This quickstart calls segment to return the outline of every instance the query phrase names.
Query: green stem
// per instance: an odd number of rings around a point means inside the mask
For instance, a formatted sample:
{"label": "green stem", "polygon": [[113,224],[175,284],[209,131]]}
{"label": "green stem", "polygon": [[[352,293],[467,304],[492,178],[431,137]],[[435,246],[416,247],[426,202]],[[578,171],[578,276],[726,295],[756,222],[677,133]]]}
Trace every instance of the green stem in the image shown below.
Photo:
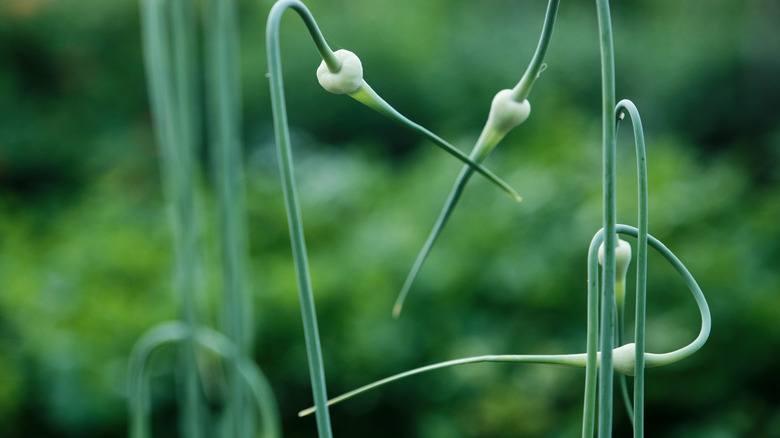
{"label": "green stem", "polygon": [[615,101],[615,75],[613,39],[609,5],[608,0],[596,0],[599,28],[602,78],[603,164],[603,222],[605,245],[604,272],[602,284],[600,350],[604,352],[599,377],[599,409],[598,434],[600,438],[611,438],[613,406],[613,380],[612,351],[614,344],[614,297],[615,293],[616,199],[615,128],[616,124],[614,115]]}
{"label": "green stem", "polygon": [[[360,394],[395,381],[416,375],[444,368],[462,365],[490,362],[519,363],[531,363],[565,365],[577,367],[584,367],[586,363],[586,354],[570,354],[568,355],[488,355],[458,359],[421,367],[385,378],[336,397],[328,401],[328,405],[332,405],[346,400]],[[317,407],[310,407],[299,412],[299,416],[305,416],[317,411]]]}
{"label": "green stem", "polygon": [[275,3],[270,12],[267,25],[267,46],[270,88],[276,140],[279,158],[281,176],[297,280],[314,403],[319,408],[317,412],[317,429],[320,438],[332,438],[332,433],[329,413],[327,407],[327,390],[313,295],[299,203],[294,177],[293,163],[283,86],[279,36],[279,22],[284,11],[288,8],[295,10],[306,24],[323,58],[327,59],[333,56],[319,31],[313,18],[308,10],[301,2],[293,0],[285,0]]}
{"label": "green stem", "polygon": [[[215,111],[210,118],[211,144],[216,197],[217,201],[223,288],[222,331],[238,345],[241,358],[251,355],[251,303],[246,294],[246,250],[245,205],[240,140],[241,113],[239,99],[240,94],[237,69],[238,55],[238,41],[235,2],[231,0],[212,0],[205,16],[206,45],[210,75],[206,84],[209,92],[210,106]],[[230,389],[230,407],[228,411],[228,436],[249,437],[252,431],[251,416],[245,402],[247,392],[239,377],[239,358],[230,363],[227,378]]]}
{"label": "green stem", "polygon": [[[662,366],[677,362],[690,356],[700,349],[706,342],[711,331],[711,313],[705,297],[698,284],[685,266],[666,246],[651,235],[647,235],[647,243],[667,259],[682,278],[691,291],[699,309],[702,322],[700,331],[696,339],[686,346],[672,352],[660,354],[645,353],[645,368]],[[622,224],[616,226],[616,232],[635,237],[639,237],[639,229]]]}
{"label": "green stem", "polygon": [[[638,198],[637,271],[635,323],[636,364],[641,364],[645,362],[646,328],[646,297],[647,267],[648,215],[648,184],[646,151],[642,124],[638,110],[630,100],[621,100],[617,105],[615,112],[617,120],[621,120],[624,112],[629,114],[633,128],[637,162]],[[644,434],[644,399],[645,377],[644,367],[637,365],[634,378],[634,438],[642,438]]]}
{"label": "green stem", "polygon": [[[616,314],[617,318],[615,339],[618,346],[623,345],[624,340],[625,320],[625,278],[616,280],[616,297],[622,297],[624,298],[616,301]],[[628,389],[626,376],[618,373],[617,378],[622,400],[628,416],[633,427],[634,423],[634,410]]]}
{"label": "green stem", "polygon": [[534,83],[541,72],[544,64],[544,61],[551,38],[558,11],[560,0],[550,0],[548,4],[545,20],[539,42],[535,53],[526,71],[519,82],[512,90],[514,99],[519,102],[527,98]]}
{"label": "green stem", "polygon": [[[176,265],[174,282],[182,320],[189,324],[196,324],[195,295],[197,285],[194,280],[197,267],[196,231],[194,224],[194,145],[197,140],[194,105],[195,99],[194,79],[192,75],[194,52],[194,22],[190,3],[183,0],[168,3],[157,0],[143,0],[141,5],[142,34],[149,92],[157,139],[161,152],[161,170],[168,210],[173,232]],[[184,435],[197,438],[203,434],[202,422],[203,416],[194,343],[189,340],[180,351],[180,369],[182,373],[183,422],[182,426]],[[172,27],[169,35],[167,21]]]}
{"label": "green stem", "polygon": [[599,230],[593,238],[590,244],[587,259],[588,285],[586,351],[587,356],[583,418],[583,438],[592,438],[595,428],[597,392],[598,353],[599,331],[599,274],[598,249],[603,240],[603,230]]}
{"label": "green stem", "polygon": [[434,244],[454,209],[463,191],[473,172],[473,168],[464,166],[460,173],[436,222],[427,239],[406,279],[393,307],[393,317],[398,318],[402,310],[404,302],[410,290]]}

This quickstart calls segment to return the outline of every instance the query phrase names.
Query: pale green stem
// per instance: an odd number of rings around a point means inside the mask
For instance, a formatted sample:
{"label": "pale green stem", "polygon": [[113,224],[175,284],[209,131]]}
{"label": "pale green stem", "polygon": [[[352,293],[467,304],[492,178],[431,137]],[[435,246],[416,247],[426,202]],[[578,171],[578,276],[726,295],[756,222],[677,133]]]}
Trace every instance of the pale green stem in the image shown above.
{"label": "pale green stem", "polygon": [[[625,293],[626,285],[625,278],[618,278],[615,285],[616,305],[617,322],[616,325],[616,345],[623,345],[624,332],[625,328]],[[628,389],[626,376],[618,373],[617,378],[620,391],[624,406],[631,423],[634,425],[634,409],[632,405],[631,398]]]}
{"label": "pale green stem", "polygon": [[473,173],[473,168],[464,166],[454,185],[436,222],[426,241],[406,279],[393,307],[393,318],[399,318],[405,300],[410,290],[434,244],[454,209],[468,181]]}
{"label": "pale green stem", "polygon": [[[400,314],[407,296],[434,244],[447,222],[475,169],[479,171],[481,167],[471,166],[465,166],[461,171],[435,223],[404,282],[393,308],[393,317],[397,318]],[[541,70],[546,53],[550,42],[560,0],[550,0],[538,46],[528,68],[520,81],[512,91],[512,95],[515,101],[519,102],[526,99]],[[471,153],[469,158],[480,165],[484,162],[492,151],[505,136],[508,132],[498,130],[488,122],[484,127]]]}
{"label": "pale green stem", "polygon": [[[628,100],[621,100],[616,107],[616,120],[621,120],[624,111],[629,114],[633,128],[637,162],[638,198],[637,270],[635,323],[636,365],[644,362],[646,339],[646,294],[647,272],[647,244],[649,228],[647,161],[642,123],[638,111],[633,103]],[[645,378],[644,367],[637,366],[634,378],[634,438],[642,438],[644,434],[644,398]]]}
{"label": "pale green stem", "polygon": [[598,249],[603,241],[603,230],[599,230],[590,243],[587,260],[588,283],[586,350],[587,357],[583,417],[583,438],[592,438],[595,428],[596,412],[597,390],[599,323],[599,274]]}
{"label": "pale green stem", "polygon": [[525,73],[519,82],[512,90],[514,99],[519,102],[525,100],[528,96],[533,85],[543,69],[545,56],[550,43],[553,30],[557,15],[560,0],[551,0],[548,4],[547,12],[540,39],[535,53]]}
{"label": "pale green stem", "polygon": [[[142,34],[149,92],[157,139],[161,152],[161,171],[173,232],[176,264],[174,284],[179,301],[181,317],[187,324],[196,324],[195,300],[197,263],[196,234],[194,223],[194,144],[197,138],[194,128],[196,124],[193,108],[195,89],[192,75],[194,50],[194,23],[190,4],[182,0],[169,3],[158,0],[143,0],[141,5]],[[199,437],[203,432],[202,421],[203,417],[194,344],[192,339],[183,346],[180,355],[180,369],[182,373],[182,425],[184,436]],[[172,33],[168,32],[168,20],[172,27]],[[167,12],[165,6],[171,7]]]}
{"label": "pale green stem", "polygon": [[[329,400],[327,404],[332,405],[343,401],[370,390],[398,380],[427,372],[454,366],[487,362],[535,363],[548,364],[567,365],[577,367],[584,367],[586,362],[586,354],[571,354],[569,355],[487,355],[453,360],[422,367],[401,373],[380,380],[364,386]],[[311,407],[299,412],[299,416],[305,416],[310,414],[316,412],[317,407]]]}
{"label": "pale green stem", "polygon": [[596,0],[600,41],[602,84],[603,182],[603,219],[605,255],[603,269],[601,312],[600,350],[604,352],[599,375],[598,422],[598,437],[603,438],[610,438],[612,434],[613,394],[613,374],[612,353],[615,329],[614,322],[615,268],[616,226],[616,178],[615,153],[616,123],[614,115],[615,101],[615,74],[613,37],[608,0]]}
{"label": "pale green stem", "polygon": [[[240,138],[241,115],[237,67],[238,57],[238,42],[235,4],[234,0],[212,0],[208,5],[208,12],[204,14],[206,45],[210,74],[206,83],[209,92],[210,106],[214,113],[210,116],[211,147],[217,204],[222,267],[223,303],[221,326],[225,334],[232,339],[239,348],[241,357],[248,357],[251,353],[251,342],[252,327],[251,318],[252,304],[246,293],[246,242],[244,186]],[[237,437],[249,437],[254,427],[245,401],[247,392],[238,376],[239,357],[230,364],[227,376],[230,398],[227,421],[228,426],[227,435]]]}
{"label": "pale green stem", "polygon": [[317,414],[317,429],[320,438],[332,438],[332,433],[327,405],[327,389],[313,294],[309,271],[308,262],[298,196],[294,178],[293,164],[283,85],[281,59],[279,40],[279,23],[284,11],[288,8],[295,10],[307,26],[324,60],[335,58],[322,37],[311,14],[301,2],[293,0],[284,0],[276,3],[271,10],[269,15],[266,34],[270,87],[275,133],[285,202],[297,280],[314,403],[319,408]]}

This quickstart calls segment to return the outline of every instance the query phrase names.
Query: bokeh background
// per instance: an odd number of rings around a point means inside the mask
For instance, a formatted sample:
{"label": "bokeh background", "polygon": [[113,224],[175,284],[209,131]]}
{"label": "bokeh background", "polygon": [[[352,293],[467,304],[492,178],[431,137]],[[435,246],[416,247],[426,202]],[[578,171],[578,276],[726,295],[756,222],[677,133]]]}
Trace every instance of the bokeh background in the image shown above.
{"label": "bokeh background", "polygon": [[[297,166],[330,394],[334,395],[388,375],[430,363],[473,355],[510,353],[549,354],[585,351],[585,252],[601,221],[599,57],[595,5],[580,1],[563,1],[544,73],[531,93],[532,117],[506,139],[486,164],[524,195],[519,205],[476,177],[416,283],[399,321],[389,316],[393,301],[461,165],[424,140],[343,96],[330,95],[319,88],[314,73],[319,61],[302,24],[290,14],[283,21],[283,55]],[[140,43],[138,3],[127,0],[3,0],[0,4],[0,434],[5,437],[123,437],[127,427],[125,379],[129,352],[145,328],[177,316],[171,285],[172,252],[147,99]],[[650,172],[650,230],[685,262],[708,297],[715,325],[708,345],[685,362],[647,372],[648,437],[780,437],[780,192],[780,3],[774,0],[644,0],[613,3],[618,98],[632,98],[643,114]],[[316,0],[307,2],[333,48],[348,48],[361,56],[367,81],[397,109],[467,151],[476,139],[494,93],[515,85],[535,49],[546,5],[545,1]],[[446,370],[396,383],[332,409],[334,434],[343,437],[566,437],[579,435],[584,371],[539,365],[484,364]],[[240,1],[243,104],[251,278],[255,327],[255,360],[270,378],[282,412],[285,437],[314,437],[314,418],[297,419],[297,411],[311,404],[302,330],[273,142],[265,61],[264,26],[272,1]],[[648,350],[660,353],[686,345],[699,331],[696,305],[672,269],[651,253],[648,310]],[[635,166],[629,128],[619,134],[619,222],[636,224]],[[176,436],[175,382],[162,358],[154,384],[155,435]],[[215,292],[208,286],[200,310],[206,322],[216,319]],[[616,436],[629,436],[629,424],[616,398]],[[204,248],[214,250],[209,214],[203,213]],[[210,178],[203,152],[204,188]],[[214,285],[205,265],[202,282]]]}

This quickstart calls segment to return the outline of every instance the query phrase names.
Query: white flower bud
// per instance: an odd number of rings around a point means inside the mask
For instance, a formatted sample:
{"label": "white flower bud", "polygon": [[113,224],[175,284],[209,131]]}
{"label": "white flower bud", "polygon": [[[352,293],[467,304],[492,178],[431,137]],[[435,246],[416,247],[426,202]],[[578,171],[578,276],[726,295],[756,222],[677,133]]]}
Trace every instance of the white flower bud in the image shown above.
{"label": "white flower bud", "polygon": [[317,75],[320,85],[327,91],[336,94],[347,94],[355,92],[362,86],[363,80],[363,71],[361,61],[354,53],[347,50],[341,49],[333,53],[341,61],[342,65],[341,69],[335,73],[331,72],[324,60],[317,69]]}
{"label": "white flower bud", "polygon": [[529,117],[531,108],[527,99],[520,102],[515,101],[512,96],[513,92],[509,88],[498,92],[495,96],[492,102],[488,118],[487,125],[503,135],[522,123]]}
{"label": "white flower bud", "polygon": [[613,369],[625,375],[632,376],[635,374],[636,352],[636,347],[634,343],[629,343],[617,348],[613,350]]}
{"label": "white flower bud", "polygon": [[[631,246],[625,241],[618,238],[616,244],[615,252],[616,268],[616,273],[617,281],[625,281],[628,269],[632,256]],[[605,251],[603,241],[598,250],[598,261],[603,267],[604,255]]]}
{"label": "white flower bud", "polygon": [[[632,254],[631,246],[625,241],[617,238],[615,253],[616,270],[615,275],[616,284],[615,291],[616,302],[619,307],[619,311],[622,311],[622,305],[625,294],[625,284],[628,268],[631,260]],[[603,241],[598,250],[598,263],[603,266],[605,254],[604,244]]]}

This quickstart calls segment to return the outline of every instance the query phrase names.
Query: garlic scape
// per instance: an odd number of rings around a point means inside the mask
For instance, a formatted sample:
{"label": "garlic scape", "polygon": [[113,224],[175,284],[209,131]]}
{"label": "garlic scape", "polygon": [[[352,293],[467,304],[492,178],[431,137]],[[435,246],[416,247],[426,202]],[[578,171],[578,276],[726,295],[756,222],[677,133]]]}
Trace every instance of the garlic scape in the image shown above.
{"label": "garlic scape", "polygon": [[[469,157],[481,165],[505,136],[513,129],[529,118],[531,108],[527,98],[534,83],[545,67],[543,61],[549,46],[560,0],[550,0],[538,46],[534,55],[519,83],[512,89],[501,90],[493,98],[487,121]],[[427,239],[417,257],[400,291],[393,308],[393,315],[396,319],[400,315],[405,300],[429,253],[455,207],[473,173],[473,168],[464,167],[457,178],[443,207]]]}
{"label": "garlic scape", "polygon": [[[709,307],[699,286],[688,270],[674,254],[656,238],[648,235],[647,243],[662,255],[678,273],[692,294],[698,306],[701,318],[701,328],[697,337],[688,345],[672,352],[664,353],[643,353],[644,367],[636,367],[637,356],[636,344],[630,343],[611,349],[611,368],[625,375],[632,376],[639,370],[672,364],[688,357],[700,349],[706,341],[710,333],[711,325],[711,317]],[[502,362],[552,364],[583,368],[588,367],[588,353],[579,353],[575,354],[545,355],[487,355],[457,359],[421,367],[391,376],[366,385],[329,400],[328,406],[343,401],[370,390],[398,380],[427,372],[454,366],[488,362]],[[639,236],[639,230],[630,226],[619,224],[615,227],[618,233],[635,237]],[[595,352],[595,367],[601,367],[602,352]],[[316,412],[316,408],[309,408],[298,413],[300,417]],[[602,229],[594,240],[597,245],[599,239],[603,239]]]}
{"label": "garlic scape", "polygon": [[331,65],[324,58],[317,70],[317,77],[320,84],[326,91],[336,94],[346,94],[363,104],[396,122],[421,134],[433,143],[463,162],[468,167],[481,174],[518,202],[522,198],[509,185],[479,163],[435,134],[404,116],[392,107],[373,90],[363,78],[363,69],[360,59],[352,52],[342,49],[332,53],[341,64],[337,66]]}

